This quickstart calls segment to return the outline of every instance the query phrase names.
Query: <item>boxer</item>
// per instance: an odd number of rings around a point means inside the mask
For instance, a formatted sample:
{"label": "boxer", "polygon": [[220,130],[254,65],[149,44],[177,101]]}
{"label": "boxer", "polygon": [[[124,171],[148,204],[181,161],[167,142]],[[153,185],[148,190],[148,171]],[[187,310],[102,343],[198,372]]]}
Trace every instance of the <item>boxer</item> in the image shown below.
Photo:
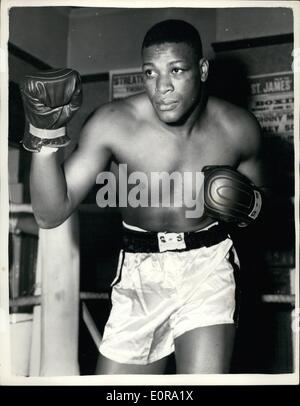
{"label": "boxer", "polygon": [[[23,142],[25,148],[33,152],[31,171],[31,195],[35,216],[41,228],[53,228],[64,222],[77,207],[94,184],[98,175],[111,163],[111,170],[119,182],[118,165],[127,164],[128,176],[139,170],[149,179],[152,173],[202,174],[203,186],[198,197],[202,205],[201,216],[186,216],[186,203],[177,206],[173,197],[169,208],[161,204],[135,207],[120,207],[124,228],[124,240],[115,279],[112,283],[112,308],[101,342],[97,374],[163,373],[168,355],[175,351],[177,373],[228,373],[235,335],[236,297],[238,288],[235,281],[235,272],[239,263],[232,241],[225,225],[247,226],[257,219],[261,209],[260,187],[263,183],[260,128],[254,117],[243,109],[207,94],[205,85],[208,75],[209,63],[203,56],[200,36],[195,28],[182,20],[168,20],[156,24],[147,32],[142,45],[142,59],[145,93],[109,103],[100,107],[87,122],[81,132],[77,149],[61,166],[56,151],[69,143],[65,126],[80,106],[81,100],[80,78],[77,72],[67,69],[39,73],[25,78],[22,88],[25,109],[30,126]],[[184,185],[190,193],[195,191],[192,182]],[[170,189],[172,197],[177,192],[174,185]]]}

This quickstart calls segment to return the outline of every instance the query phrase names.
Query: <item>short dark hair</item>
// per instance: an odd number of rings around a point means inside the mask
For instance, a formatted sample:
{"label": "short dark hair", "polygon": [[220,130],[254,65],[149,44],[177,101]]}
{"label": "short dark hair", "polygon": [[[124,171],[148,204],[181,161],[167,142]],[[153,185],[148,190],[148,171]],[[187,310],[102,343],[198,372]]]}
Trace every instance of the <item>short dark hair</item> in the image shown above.
{"label": "short dark hair", "polygon": [[202,56],[202,44],[200,36],[197,30],[190,24],[182,20],[169,19],[160,22],[151,27],[146,34],[143,41],[142,46],[142,50],[150,46],[162,44],[168,42],[172,43],[176,43],[183,42],[189,45],[194,51],[199,60]]}

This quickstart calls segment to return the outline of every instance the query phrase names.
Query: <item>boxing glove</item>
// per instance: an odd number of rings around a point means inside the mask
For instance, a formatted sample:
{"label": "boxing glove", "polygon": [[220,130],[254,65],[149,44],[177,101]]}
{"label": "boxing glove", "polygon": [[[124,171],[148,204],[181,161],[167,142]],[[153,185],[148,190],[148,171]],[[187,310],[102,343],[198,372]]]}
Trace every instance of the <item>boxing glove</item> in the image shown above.
{"label": "boxing glove", "polygon": [[258,188],[245,176],[228,166],[205,166],[202,170],[204,174],[204,208],[207,215],[215,219],[226,222],[233,223],[241,227],[246,226],[253,222],[258,216],[262,207],[262,195]]}
{"label": "boxing glove", "polygon": [[82,96],[81,79],[79,73],[71,69],[63,68],[65,69],[54,69],[38,72],[32,75],[27,75],[23,80],[20,86],[26,118],[29,123],[29,129],[26,131],[22,142],[25,149],[32,152],[39,152],[43,146],[46,147],[57,148],[64,147],[70,143],[70,139],[66,132],[66,124],[71,119],[81,106],[82,100]]}

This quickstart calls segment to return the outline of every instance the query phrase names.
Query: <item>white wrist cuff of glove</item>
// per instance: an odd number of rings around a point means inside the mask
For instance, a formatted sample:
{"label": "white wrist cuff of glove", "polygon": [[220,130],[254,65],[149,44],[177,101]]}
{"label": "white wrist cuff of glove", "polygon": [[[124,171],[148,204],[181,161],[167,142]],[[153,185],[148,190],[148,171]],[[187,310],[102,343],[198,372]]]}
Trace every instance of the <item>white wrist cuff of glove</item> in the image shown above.
{"label": "white wrist cuff of glove", "polygon": [[39,154],[45,155],[49,155],[53,153],[58,151],[59,148],[55,147],[50,147],[42,146],[40,151]]}
{"label": "white wrist cuff of glove", "polygon": [[30,123],[29,124],[29,131],[32,135],[42,139],[55,139],[66,135],[66,127],[62,127],[57,129],[41,129],[34,126]]}

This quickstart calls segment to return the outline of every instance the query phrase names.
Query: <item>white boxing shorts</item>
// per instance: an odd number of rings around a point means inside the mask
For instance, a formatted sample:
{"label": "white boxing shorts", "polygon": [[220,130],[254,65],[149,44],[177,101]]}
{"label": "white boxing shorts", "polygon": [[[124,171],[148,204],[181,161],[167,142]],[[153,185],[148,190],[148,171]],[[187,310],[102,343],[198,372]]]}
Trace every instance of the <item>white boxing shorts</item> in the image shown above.
{"label": "white boxing shorts", "polygon": [[[129,252],[122,249],[120,253],[116,277],[112,284],[112,309],[104,331],[102,342],[99,349],[102,355],[119,363],[138,364],[148,364],[158,360],[168,355],[174,351],[174,340],[181,335],[193,329],[206,326],[231,323],[235,323],[236,299],[237,288],[235,278],[239,263],[231,238],[227,234],[226,238],[214,245],[185,250],[167,250],[163,252]],[[135,232],[142,234],[144,230],[134,227]],[[127,229],[133,227],[123,224]]]}

